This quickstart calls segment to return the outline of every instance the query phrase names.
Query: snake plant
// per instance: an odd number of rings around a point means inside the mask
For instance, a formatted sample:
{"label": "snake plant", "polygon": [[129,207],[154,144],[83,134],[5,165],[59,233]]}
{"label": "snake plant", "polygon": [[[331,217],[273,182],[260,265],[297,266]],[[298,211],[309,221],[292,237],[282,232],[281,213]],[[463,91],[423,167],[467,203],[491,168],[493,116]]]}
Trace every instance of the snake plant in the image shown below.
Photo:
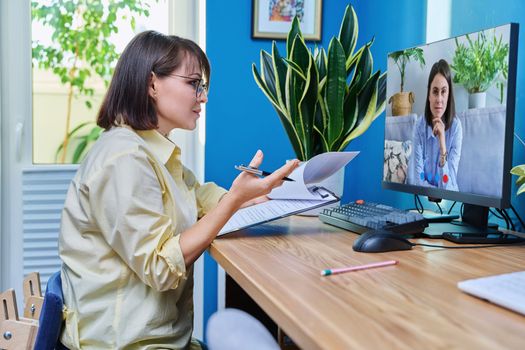
{"label": "snake plant", "polygon": [[260,72],[253,63],[252,70],[256,82],[273,106],[279,116],[298,159],[305,161],[318,154],[330,151],[343,151],[351,141],[365,132],[371,124],[385,109],[386,93],[386,74],[379,71],[373,72],[373,60],[370,48],[373,43],[373,39],[356,51],[358,31],[358,20],[353,8],[350,4],[345,11],[338,36],[331,39],[327,50],[316,47],[313,53],[307,46],[300,29],[299,20],[294,18],[286,43],[286,57],[281,56],[274,40],[271,53],[261,50],[260,59]]}

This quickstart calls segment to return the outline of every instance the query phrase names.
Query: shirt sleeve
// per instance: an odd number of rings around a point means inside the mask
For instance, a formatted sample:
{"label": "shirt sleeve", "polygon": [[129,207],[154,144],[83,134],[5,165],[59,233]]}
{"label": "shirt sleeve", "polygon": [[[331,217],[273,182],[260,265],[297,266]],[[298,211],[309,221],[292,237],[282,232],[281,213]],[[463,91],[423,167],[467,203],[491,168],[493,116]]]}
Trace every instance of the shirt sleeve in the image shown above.
{"label": "shirt sleeve", "polygon": [[425,133],[426,123],[424,117],[420,117],[414,128],[413,139],[413,155],[412,159],[415,163],[413,169],[409,172],[411,179],[409,179],[409,183],[414,185],[425,186],[430,186],[430,184],[426,181],[425,176],[421,176],[421,174],[424,174],[424,153]]}
{"label": "shirt sleeve", "polygon": [[457,175],[459,163],[461,157],[462,141],[462,128],[461,123],[458,118],[456,118],[453,127],[453,129],[450,136],[451,138],[450,148],[447,152],[447,160],[442,168],[439,169],[440,177],[443,178],[443,175],[447,175],[449,181],[445,182],[441,182],[443,189],[454,190],[458,191]]}
{"label": "shirt sleeve", "polygon": [[179,233],[175,234],[173,219],[165,213],[163,198],[167,193],[147,155],[141,152],[134,152],[127,154],[119,155],[92,176],[86,183],[93,219],[107,242],[122,259],[139,277],[143,282],[156,290],[162,291],[176,288],[181,280],[186,278],[186,269],[183,256],[179,242]]}
{"label": "shirt sleeve", "polygon": [[200,218],[205,215],[211,210],[216,207],[223,195],[228,191],[212,182],[201,184],[197,181],[194,174],[188,169],[184,166],[184,178],[185,182],[189,188],[195,190],[196,197],[198,210],[198,217]]}

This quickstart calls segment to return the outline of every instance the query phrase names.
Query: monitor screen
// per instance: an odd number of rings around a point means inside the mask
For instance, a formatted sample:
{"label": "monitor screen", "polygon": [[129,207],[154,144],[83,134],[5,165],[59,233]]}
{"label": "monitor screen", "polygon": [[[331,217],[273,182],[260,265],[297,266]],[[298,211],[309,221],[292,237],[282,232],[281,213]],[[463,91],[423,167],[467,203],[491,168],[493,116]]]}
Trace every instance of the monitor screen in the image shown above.
{"label": "monitor screen", "polygon": [[518,24],[508,24],[440,41],[393,52],[388,55],[387,94],[388,103],[386,113],[383,172],[383,183],[384,188],[487,207],[507,208],[510,204],[510,189],[514,119]]}

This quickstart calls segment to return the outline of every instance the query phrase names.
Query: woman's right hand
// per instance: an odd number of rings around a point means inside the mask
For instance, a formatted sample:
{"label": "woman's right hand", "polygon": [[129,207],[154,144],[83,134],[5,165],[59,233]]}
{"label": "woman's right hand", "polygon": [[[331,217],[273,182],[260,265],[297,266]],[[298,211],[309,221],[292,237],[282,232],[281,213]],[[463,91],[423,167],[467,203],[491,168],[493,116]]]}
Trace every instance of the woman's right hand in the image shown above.
{"label": "woman's right hand", "polygon": [[[266,195],[271,192],[272,189],[279,186],[283,183],[283,178],[289,175],[299,166],[299,160],[293,160],[288,162],[270,175],[260,179],[258,176],[245,172],[241,172],[234,181],[227,195],[232,199],[240,206],[250,200]],[[250,167],[258,168],[262,162],[263,158],[263,151],[258,150],[250,163]]]}

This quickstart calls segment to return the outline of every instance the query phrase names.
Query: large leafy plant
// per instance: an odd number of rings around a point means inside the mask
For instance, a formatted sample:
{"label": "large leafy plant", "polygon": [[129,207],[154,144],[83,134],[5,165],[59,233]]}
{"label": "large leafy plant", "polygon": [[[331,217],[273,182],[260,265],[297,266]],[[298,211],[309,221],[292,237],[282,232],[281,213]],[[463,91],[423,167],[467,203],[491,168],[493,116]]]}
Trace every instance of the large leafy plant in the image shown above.
{"label": "large leafy plant", "polygon": [[338,36],[331,39],[327,52],[322,48],[316,48],[313,53],[306,45],[297,17],[293,21],[286,42],[286,56],[282,57],[273,41],[271,54],[261,49],[260,73],[254,63],[251,69],[256,82],[274,107],[283,125],[298,159],[307,160],[318,154],[330,151],[343,151],[351,141],[365,132],[374,120],[381,114],[385,107],[386,73],[373,72],[373,60],[370,50],[373,39],[355,52],[358,33],[358,22],[354,8],[350,5],[346,8]]}
{"label": "large leafy plant", "polygon": [[[494,34],[492,39],[488,39],[483,31],[478,36],[476,40],[473,40],[466,34],[467,44],[460,43],[456,37],[456,48],[451,67],[455,74],[453,80],[456,83],[463,85],[469,93],[474,93],[485,92],[498,79],[502,79],[506,81],[508,73],[508,60],[509,44],[502,42],[502,36],[498,40]],[[499,84],[500,88],[500,93],[502,93],[503,84]]]}
{"label": "large leafy plant", "polygon": [[[94,141],[93,137],[100,135],[101,130],[94,123],[88,124],[92,127],[87,129],[85,124],[76,127],[71,130],[72,108],[72,97],[87,96],[86,107],[91,108],[94,89],[88,86],[87,80],[93,75],[100,77],[107,87],[112,76],[114,67],[119,55],[114,44],[109,40],[111,35],[118,32],[117,19],[122,17],[128,20],[132,29],[135,29],[135,15],[149,15],[148,6],[144,0],[52,0],[44,2],[36,1],[31,2],[33,20],[41,22],[43,25],[52,27],[52,44],[46,45],[37,41],[33,42],[33,64],[40,68],[52,71],[67,88],[67,106],[65,120],[66,127],[64,137],[57,150],[58,160],[64,164],[67,155],[73,163],[79,162],[87,147]],[[77,142],[72,153],[67,150],[72,137],[79,138],[87,142]]]}
{"label": "large leafy plant", "polygon": [[395,63],[399,70],[401,79],[400,86],[400,92],[403,92],[404,86],[404,82],[406,65],[413,59],[415,61],[420,63],[421,68],[423,68],[425,64],[424,54],[422,48],[410,48],[403,50],[397,51],[390,54],[389,53],[389,57],[393,59]]}

